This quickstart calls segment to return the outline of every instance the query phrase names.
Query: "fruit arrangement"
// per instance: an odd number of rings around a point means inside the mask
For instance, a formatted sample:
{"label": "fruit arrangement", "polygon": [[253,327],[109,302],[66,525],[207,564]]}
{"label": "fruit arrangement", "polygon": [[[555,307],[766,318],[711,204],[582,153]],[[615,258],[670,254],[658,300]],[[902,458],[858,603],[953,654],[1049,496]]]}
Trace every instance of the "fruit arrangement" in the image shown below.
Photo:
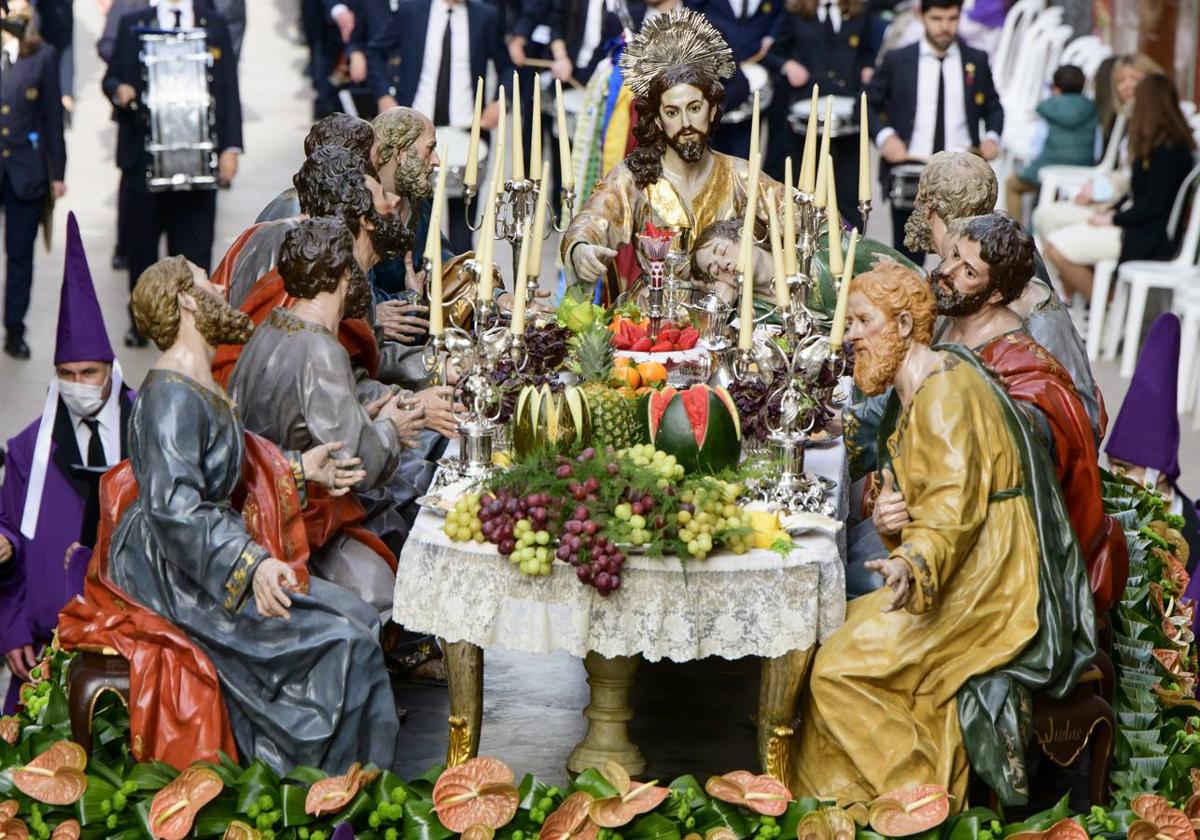
{"label": "fruit arrangement", "polygon": [[690,350],[695,347],[699,339],[699,332],[691,324],[681,327],[672,325],[659,331],[657,337],[652,339],[649,334],[649,319],[643,319],[645,323],[636,323],[626,318],[618,317],[614,322],[617,327],[610,326],[612,344],[617,350],[647,353],[672,352]]}
{"label": "fruit arrangement", "polygon": [[733,400],[725,389],[699,384],[682,391],[669,387],[649,395],[645,403],[646,436],[654,447],[675,456],[687,473],[717,473],[737,466],[741,448],[741,430],[738,412]]}
{"label": "fruit arrangement", "polygon": [[490,542],[524,574],[533,577],[549,575],[555,558],[574,567],[578,579],[605,597],[620,588],[627,553],[633,550],[701,559],[721,545],[737,554],[747,552],[755,542],[752,515],[738,505],[741,485],[708,475],[688,476],[676,457],[644,443],[621,450],[588,448],[573,458],[544,451],[493,478],[482,494],[470,493],[459,499],[443,527],[450,540]]}

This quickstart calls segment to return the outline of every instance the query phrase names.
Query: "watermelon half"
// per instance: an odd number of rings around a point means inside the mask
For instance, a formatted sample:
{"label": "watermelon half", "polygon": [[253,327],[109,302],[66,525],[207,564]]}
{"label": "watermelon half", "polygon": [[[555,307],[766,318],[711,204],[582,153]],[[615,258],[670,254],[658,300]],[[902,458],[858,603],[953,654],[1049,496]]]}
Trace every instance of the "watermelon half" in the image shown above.
{"label": "watermelon half", "polygon": [[650,394],[646,406],[646,423],[648,439],[658,449],[675,456],[687,473],[717,473],[737,465],[740,456],[741,444],[740,422],[734,402],[725,389],[699,384],[682,391],[669,387]]}

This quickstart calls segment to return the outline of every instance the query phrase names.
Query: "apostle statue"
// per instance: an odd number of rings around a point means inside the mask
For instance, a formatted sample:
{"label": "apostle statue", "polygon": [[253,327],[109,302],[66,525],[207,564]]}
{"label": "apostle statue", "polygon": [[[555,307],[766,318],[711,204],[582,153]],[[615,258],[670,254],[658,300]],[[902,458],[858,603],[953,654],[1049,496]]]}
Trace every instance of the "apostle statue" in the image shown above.
{"label": "apostle statue", "polygon": [[[138,328],[163,351],[143,383],[132,408],[129,432],[130,462],[107,476],[101,493],[115,518],[103,526],[83,597],[64,608],[61,634],[65,646],[112,643],[130,662],[135,756],[179,761],[182,743],[194,758],[215,759],[214,747],[229,751],[221,731],[231,728],[238,753],[262,760],[278,772],[309,764],[337,774],[359,759],[385,768],[393,762],[398,723],[378,639],[378,613],[350,592],[307,575],[305,532],[292,526],[306,481],[315,481],[340,494],[363,477],[352,461],[331,458],[336,442],[302,454],[287,454],[244,431],[237,409],[210,373],[216,345],[248,338],[250,319],[228,306],[200,269],[178,256],[158,262],[140,277],[131,304]],[[210,678],[213,669],[219,678],[219,694],[214,700]],[[163,642],[148,654],[148,635]],[[200,729],[215,736],[197,740]]]}
{"label": "apostle statue", "polygon": [[[986,161],[971,152],[939,152],[933,155],[921,174],[912,212],[905,226],[905,246],[916,252],[940,253],[948,225],[955,220],[991,213],[996,206],[998,188],[995,173]],[[1034,249],[1034,277],[1021,290],[1020,294],[1007,304],[1022,320],[1031,336],[1065,367],[1075,385],[1092,425],[1096,446],[1103,439],[1107,420],[1103,399],[1090,368],[1085,347],[1065,304],[1051,286],[1044,262]]]}
{"label": "apostle statue", "polygon": [[1098,613],[1104,613],[1122,597],[1128,572],[1127,542],[1120,524],[1104,514],[1097,454],[1091,423],[1071,377],[1060,362],[1028,334],[1022,319],[1009,308],[1033,280],[1034,248],[1032,237],[1013,219],[1000,213],[952,221],[942,239],[943,261],[930,277],[939,313],[943,318],[939,340],[963,345],[973,350],[987,367],[997,375],[1010,395],[1029,410],[1030,419],[1050,453],[1073,527],[1086,562]]}
{"label": "apostle statue", "polygon": [[802,702],[798,760],[791,786],[798,795],[865,803],[890,790],[930,782],[948,787],[957,807],[963,804],[971,768],[1007,805],[1025,802],[1029,792],[1024,758],[1034,690],[1060,697],[1073,688],[1095,654],[1095,614],[1083,564],[1049,460],[1014,403],[970,352],[954,345],[931,349],[936,310],[930,285],[913,270],[885,264],[851,281],[847,337],[854,345],[856,385],[870,395],[892,386],[888,410],[896,423],[882,448],[887,486],[894,482],[906,502],[909,520],[888,543],[889,555],[873,564],[887,585],[849,604],[846,623],[816,652],[809,691]]}
{"label": "apostle statue", "polygon": [[[241,410],[247,428],[286,449],[304,450],[333,441],[345,442],[345,454],[362,459],[364,489],[385,485],[399,465],[403,444],[414,442],[421,416],[400,403],[398,394],[369,410],[357,401],[351,359],[335,335],[344,317],[362,317],[371,293],[354,253],[355,239],[340,219],[303,219],[283,238],[278,265],[287,294],[296,300],[291,308],[275,308],[258,327],[241,354],[230,381],[230,394]],[[391,613],[396,557],[362,525],[363,511],[351,497],[332,499],[318,490],[311,494],[309,508],[320,522],[309,529],[313,569],[322,576],[353,591],[386,616]],[[317,502],[332,509],[318,512]]]}
{"label": "apostle statue", "polygon": [[[697,235],[715,221],[743,217],[746,212],[748,162],[713,151],[708,143],[719,122],[724,92],[722,82],[734,72],[731,49],[702,13],[681,8],[648,21],[625,49],[620,60],[625,81],[633,91],[638,119],[633,131],[638,146],[598,184],[562,238],[561,257],[589,298],[594,283],[608,272],[606,300],[623,290],[607,267],[621,248],[637,242],[636,235],[645,231],[647,222],[679,232],[679,245],[687,251]],[[766,223],[769,191],[782,185],[762,174],[755,213]],[[639,248],[636,257],[644,273],[648,265]]]}
{"label": "apostle statue", "polygon": [[3,484],[0,488],[0,647],[12,676],[4,712],[13,713],[21,684],[29,680],[29,670],[37,664],[39,651],[51,641],[62,605],[82,590],[85,562],[63,562],[72,545],[94,546],[99,517],[99,479],[106,469],[125,457],[132,391],[125,385],[105,328],[75,214],[67,218],[67,239],[54,359],[54,372],[41,415],[8,442]]}

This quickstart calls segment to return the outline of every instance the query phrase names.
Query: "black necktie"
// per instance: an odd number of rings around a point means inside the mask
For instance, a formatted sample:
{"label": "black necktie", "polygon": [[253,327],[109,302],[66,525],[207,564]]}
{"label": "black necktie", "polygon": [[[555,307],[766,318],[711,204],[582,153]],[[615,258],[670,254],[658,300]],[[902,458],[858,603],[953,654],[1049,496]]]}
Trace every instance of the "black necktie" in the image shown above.
{"label": "black necktie", "polygon": [[182,10],[178,9],[173,9],[171,10],[174,17],[174,29],[178,30],[181,28],[182,14]]}
{"label": "black necktie", "polygon": [[938,58],[939,63],[936,105],[936,112],[932,151],[934,152],[943,151],[945,147],[945,88],[944,67],[945,55]]}
{"label": "black necktie", "polygon": [[101,467],[108,466],[99,427],[99,421],[94,418],[85,418],[81,421],[87,426],[91,434],[87,454],[87,467]]}
{"label": "black necktie", "polygon": [[446,126],[450,123],[449,110],[451,63],[451,19],[452,9],[448,9],[446,23],[442,43],[442,48],[435,95],[434,122],[435,126]]}
{"label": "black necktie", "polygon": [[12,60],[8,49],[2,49],[0,52],[0,71],[8,72],[12,65]]}
{"label": "black necktie", "polygon": [[831,38],[836,34],[832,18],[832,12],[833,0],[825,0],[822,4],[825,14],[823,27],[827,37]]}

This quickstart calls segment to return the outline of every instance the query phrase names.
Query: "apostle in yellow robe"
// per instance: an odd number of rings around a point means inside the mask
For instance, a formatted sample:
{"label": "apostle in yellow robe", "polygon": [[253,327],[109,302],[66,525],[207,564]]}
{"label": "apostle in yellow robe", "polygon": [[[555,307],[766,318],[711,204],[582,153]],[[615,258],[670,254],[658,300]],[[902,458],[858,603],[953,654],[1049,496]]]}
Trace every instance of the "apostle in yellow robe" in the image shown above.
{"label": "apostle in yellow robe", "polygon": [[868,395],[895,386],[881,443],[884,494],[902,496],[907,515],[888,557],[873,564],[888,585],[849,604],[846,624],[816,653],[809,692],[802,703],[794,792],[847,802],[866,802],[892,790],[926,782],[944,785],[962,807],[972,766],[1006,803],[1019,803],[1029,795],[1023,760],[1033,689],[1061,696],[1072,688],[1095,654],[1094,613],[1083,564],[1049,460],[997,382],[962,347],[929,347],[936,313],[933,293],[915,272],[892,264],[856,277],[851,288],[847,337],[855,343],[855,381]]}

